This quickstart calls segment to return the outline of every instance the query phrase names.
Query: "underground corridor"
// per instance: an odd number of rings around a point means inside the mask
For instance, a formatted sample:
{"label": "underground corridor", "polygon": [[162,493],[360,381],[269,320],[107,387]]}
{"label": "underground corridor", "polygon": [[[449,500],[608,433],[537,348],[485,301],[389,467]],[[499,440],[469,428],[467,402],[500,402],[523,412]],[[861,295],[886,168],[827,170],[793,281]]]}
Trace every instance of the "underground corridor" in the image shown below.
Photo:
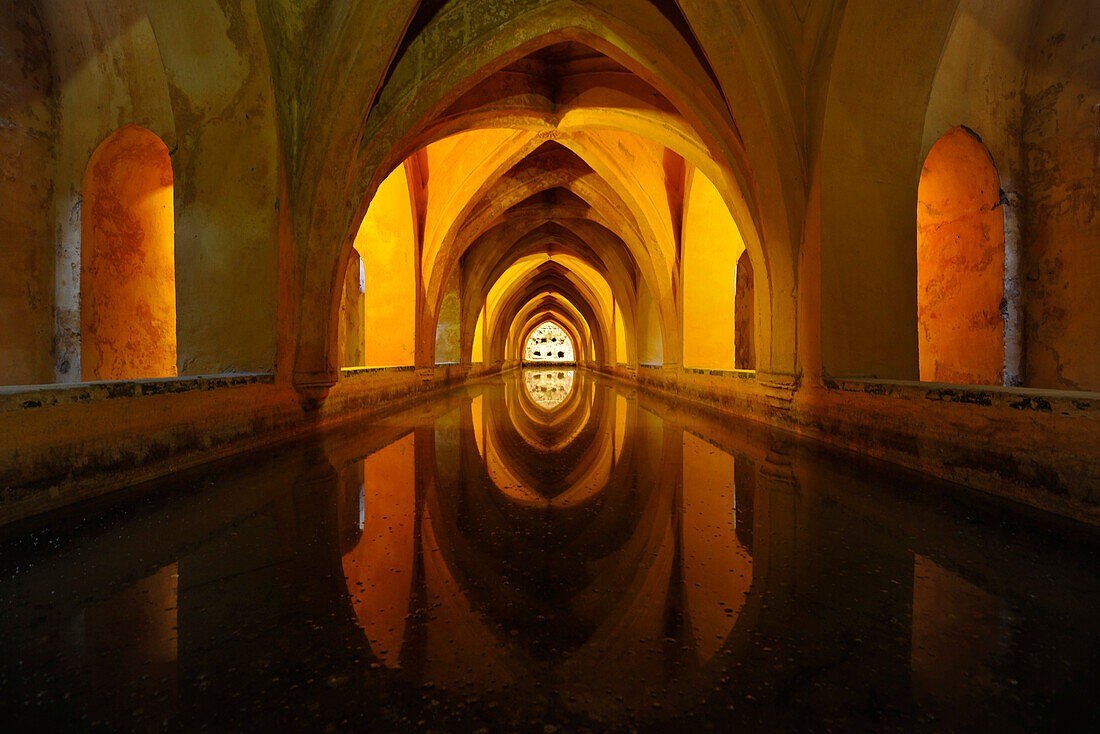
{"label": "underground corridor", "polygon": [[18,731],[881,731],[1088,731],[1100,726],[1100,300],[1100,14],[1089,0],[921,0],[730,0],[0,0],[0,228],[10,260],[0,276],[0,713]]}

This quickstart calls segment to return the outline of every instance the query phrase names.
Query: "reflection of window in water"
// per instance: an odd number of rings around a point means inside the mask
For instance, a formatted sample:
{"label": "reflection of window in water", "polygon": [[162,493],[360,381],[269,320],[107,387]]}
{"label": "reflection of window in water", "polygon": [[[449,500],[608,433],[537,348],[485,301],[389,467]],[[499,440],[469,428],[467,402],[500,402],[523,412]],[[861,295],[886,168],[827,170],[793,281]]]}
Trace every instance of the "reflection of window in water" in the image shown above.
{"label": "reflection of window in water", "polygon": [[573,344],[568,334],[559,326],[551,322],[545,322],[532,331],[525,345],[524,362],[571,362],[575,361]]}
{"label": "reflection of window in water", "polygon": [[565,401],[573,389],[574,379],[574,369],[566,370],[525,370],[524,375],[524,383],[527,391],[533,401],[541,407],[548,409],[556,407]]}

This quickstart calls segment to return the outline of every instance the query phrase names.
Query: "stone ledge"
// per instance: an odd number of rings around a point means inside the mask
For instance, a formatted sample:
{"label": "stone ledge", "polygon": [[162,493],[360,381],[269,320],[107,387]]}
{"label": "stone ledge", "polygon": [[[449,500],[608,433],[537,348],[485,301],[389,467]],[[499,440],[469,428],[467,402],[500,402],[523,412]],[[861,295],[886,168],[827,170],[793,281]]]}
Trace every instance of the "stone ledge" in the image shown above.
{"label": "stone ledge", "polygon": [[955,385],[874,379],[826,380],[823,385],[804,384],[795,376],[758,374],[754,380],[723,374],[714,375],[685,370],[676,375],[646,367],[633,376],[617,365],[599,371],[649,392],[757,422],[853,453],[880,459],[934,477],[1100,526],[1100,393],[1022,388]]}
{"label": "stone ledge", "polygon": [[199,391],[206,391],[233,388],[249,385],[272,384],[276,381],[274,373],[246,373],[187,377],[88,382],[65,384],[50,384],[30,386],[0,386],[0,412],[35,409],[116,399],[127,399]]}
{"label": "stone ledge", "polygon": [[957,403],[988,407],[1001,406],[1019,410],[1061,414],[1067,416],[1082,415],[1100,411],[1100,393],[1093,392],[998,386],[983,386],[876,379],[832,379],[825,382],[826,389],[844,392],[887,396],[905,399],[918,399],[948,403]]}

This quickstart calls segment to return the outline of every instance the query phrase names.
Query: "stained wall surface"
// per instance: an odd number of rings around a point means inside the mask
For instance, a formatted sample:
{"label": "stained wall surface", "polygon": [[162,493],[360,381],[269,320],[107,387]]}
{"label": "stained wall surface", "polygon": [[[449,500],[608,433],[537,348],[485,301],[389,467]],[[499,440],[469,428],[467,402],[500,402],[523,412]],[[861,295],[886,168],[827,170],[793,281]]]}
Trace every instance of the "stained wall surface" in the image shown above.
{"label": "stained wall surface", "polygon": [[1025,384],[1035,387],[1100,390],[1100,309],[1097,305],[1100,280],[1100,137],[1097,133],[1100,101],[1100,36],[1095,28],[1100,21],[1100,10],[1095,3],[1044,4],[1033,32],[1033,46],[1023,93],[1025,101],[1022,133],[1027,182],[1025,205],[1025,308],[1027,316]]}
{"label": "stained wall surface", "polygon": [[[171,0],[148,0],[130,12],[139,20],[146,12],[152,32],[149,38],[163,73],[161,92],[171,104],[171,126],[175,134],[176,239],[179,366],[182,375],[275,371],[279,333],[279,218],[289,204],[280,192],[279,136],[268,52],[258,16],[258,3],[221,3],[210,0],[182,3]],[[134,96],[139,99],[146,93],[139,89]],[[150,74],[143,68],[137,78]]]}
{"label": "stained wall surface", "polygon": [[52,380],[53,262],[50,211],[53,193],[52,172],[56,130],[56,107],[52,100],[53,80],[45,32],[37,10],[32,3],[0,3],[0,116],[0,224],[6,261],[0,275],[0,385],[35,384]]}

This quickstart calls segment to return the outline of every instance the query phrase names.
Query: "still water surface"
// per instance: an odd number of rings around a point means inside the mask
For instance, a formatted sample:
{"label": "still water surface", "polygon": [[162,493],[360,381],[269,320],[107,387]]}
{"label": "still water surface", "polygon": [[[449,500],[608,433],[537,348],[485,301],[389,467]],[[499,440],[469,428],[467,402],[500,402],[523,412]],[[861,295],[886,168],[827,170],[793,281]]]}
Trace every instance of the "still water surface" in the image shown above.
{"label": "still water surface", "polygon": [[620,729],[1002,731],[1097,730],[1100,591],[1094,533],[827,454],[754,426],[683,409],[572,369],[545,368],[465,388],[390,418],[180,475],[70,528],[7,542],[0,561],[0,717],[23,729],[181,730],[574,731]]}

